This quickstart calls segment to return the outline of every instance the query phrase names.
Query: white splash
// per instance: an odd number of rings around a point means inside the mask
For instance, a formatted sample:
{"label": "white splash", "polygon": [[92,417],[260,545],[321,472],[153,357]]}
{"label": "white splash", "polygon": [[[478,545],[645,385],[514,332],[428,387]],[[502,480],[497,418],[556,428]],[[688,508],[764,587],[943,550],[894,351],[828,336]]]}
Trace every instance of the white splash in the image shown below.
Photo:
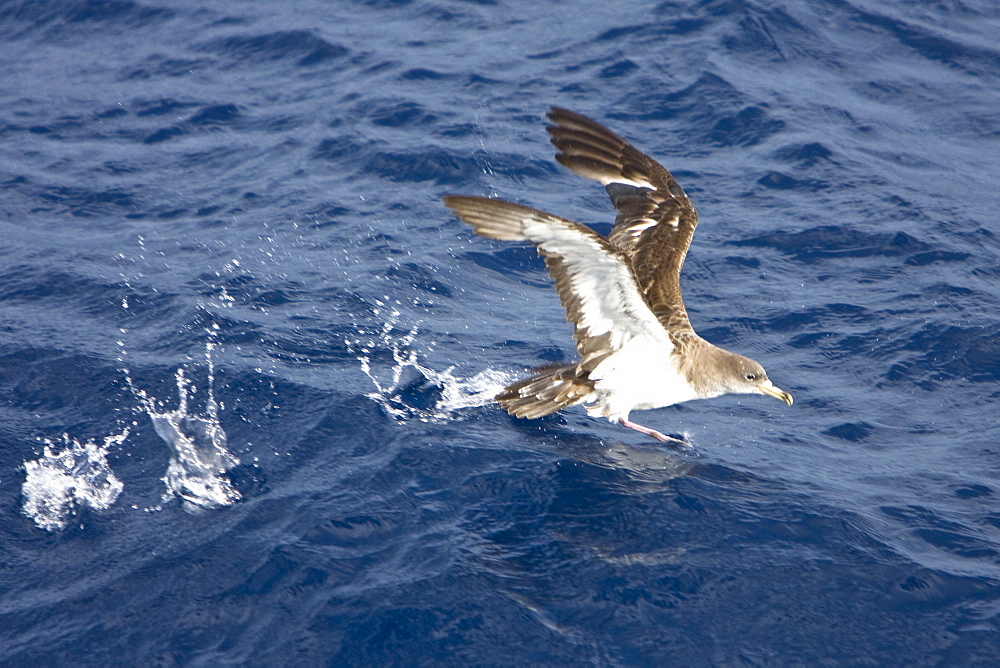
{"label": "white splash", "polygon": [[454,367],[450,367],[441,372],[436,372],[432,370],[420,367],[430,380],[442,386],[442,395],[436,406],[445,412],[486,405],[492,402],[498,393],[514,380],[514,375],[491,369],[487,369],[476,374],[469,378],[454,377],[451,372]]}
{"label": "white splash", "polygon": [[[454,411],[488,404],[514,378],[510,374],[490,369],[485,370],[467,378],[453,375],[454,365],[438,372],[421,363],[417,352],[412,346],[418,332],[419,324],[412,327],[407,334],[398,335],[395,328],[400,312],[393,310],[381,329],[368,339],[344,340],[348,350],[356,355],[362,370],[374,385],[376,390],[365,395],[377,403],[391,416],[398,420],[417,419],[424,421],[455,418]],[[390,368],[375,370],[372,360],[375,351],[389,351],[394,362]]]}
{"label": "white splash", "polygon": [[64,530],[80,507],[87,506],[99,510],[107,509],[116,501],[123,488],[123,484],[110,469],[106,457],[110,448],[122,444],[130,433],[126,427],[121,433],[105,437],[102,444],[89,440],[82,443],[64,434],[61,443],[46,441],[41,458],[23,463],[27,474],[21,489],[24,497],[23,513],[34,521],[39,528],[50,531]]}
{"label": "white splash", "polygon": [[175,495],[190,503],[203,508],[213,508],[231,505],[242,497],[224,474],[240,461],[227,450],[227,438],[218,418],[219,406],[214,397],[214,368],[211,358],[212,344],[208,344],[206,354],[208,361],[208,387],[204,414],[196,414],[189,407],[189,399],[194,396],[197,390],[186,376],[183,368],[177,369],[176,376],[179,399],[177,409],[167,410],[162,402],[152,400],[145,391],[133,387],[133,391],[153,423],[156,432],[173,451],[163,480],[167,488],[165,500]]}

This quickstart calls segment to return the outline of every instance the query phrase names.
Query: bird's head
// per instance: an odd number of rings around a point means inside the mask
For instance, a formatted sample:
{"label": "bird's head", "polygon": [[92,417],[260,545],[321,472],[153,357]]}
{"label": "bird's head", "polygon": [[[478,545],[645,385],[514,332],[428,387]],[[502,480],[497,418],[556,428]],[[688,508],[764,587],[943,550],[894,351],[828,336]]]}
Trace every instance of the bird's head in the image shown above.
{"label": "bird's head", "polygon": [[720,349],[713,346],[715,373],[711,375],[716,379],[717,386],[714,390],[719,393],[765,394],[784,401],[788,406],[793,403],[792,395],[775,386],[771,381],[763,367],[757,362],[749,358]]}
{"label": "bird's head", "polygon": [[769,378],[763,367],[757,361],[735,354],[731,354],[727,378],[728,391],[732,393],[756,393],[768,395],[781,400],[790,406],[793,402],[792,395],[775,386]]}

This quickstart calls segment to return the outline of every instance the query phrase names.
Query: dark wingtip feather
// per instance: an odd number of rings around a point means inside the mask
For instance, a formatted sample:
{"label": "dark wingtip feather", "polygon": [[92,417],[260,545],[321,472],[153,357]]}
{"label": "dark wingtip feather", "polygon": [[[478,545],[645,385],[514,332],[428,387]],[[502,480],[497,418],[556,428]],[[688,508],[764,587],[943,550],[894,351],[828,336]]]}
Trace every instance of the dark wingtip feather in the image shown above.
{"label": "dark wingtip feather", "polygon": [[502,240],[526,240],[522,228],[522,222],[529,209],[505,201],[473,196],[450,195],[444,198],[445,205],[464,222],[472,226],[475,233],[487,238]]}

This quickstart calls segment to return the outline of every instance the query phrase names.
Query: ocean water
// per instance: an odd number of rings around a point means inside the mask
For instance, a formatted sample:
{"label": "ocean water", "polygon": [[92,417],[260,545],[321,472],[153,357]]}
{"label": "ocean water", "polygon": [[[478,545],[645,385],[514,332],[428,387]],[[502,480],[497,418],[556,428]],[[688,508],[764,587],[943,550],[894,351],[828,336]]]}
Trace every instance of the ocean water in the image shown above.
{"label": "ocean water", "polygon": [[[364,2],[6,1],[0,3],[0,658],[3,665],[784,665],[788,664],[995,665],[1000,658],[1000,238],[998,232],[1000,146],[1000,9],[989,0],[713,0],[690,2],[371,0]],[[531,366],[574,358],[573,340],[543,266],[531,248],[477,238],[439,203],[449,193],[501,196],[606,229],[613,213],[602,189],[555,164],[544,126],[548,105],[566,106],[608,125],[671,168],[702,216],[682,280],[693,324],[709,340],[762,361],[777,385],[795,394],[792,408],[766,397],[736,396],[639,413],[633,419],[690,440],[690,448],[665,447],[577,410],[530,422],[508,417],[489,397]]]}

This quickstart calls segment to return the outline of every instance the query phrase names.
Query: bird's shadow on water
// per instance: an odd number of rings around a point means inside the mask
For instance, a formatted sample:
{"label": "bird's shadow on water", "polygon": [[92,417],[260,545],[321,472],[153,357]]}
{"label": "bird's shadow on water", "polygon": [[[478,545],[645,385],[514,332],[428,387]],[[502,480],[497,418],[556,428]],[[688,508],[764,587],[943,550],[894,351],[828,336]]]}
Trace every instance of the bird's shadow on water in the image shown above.
{"label": "bird's shadow on water", "polygon": [[510,417],[510,424],[515,430],[528,437],[551,444],[554,452],[572,461],[622,473],[641,484],[642,493],[648,493],[650,483],[666,483],[682,477],[704,478],[716,481],[749,480],[756,477],[751,474],[703,460],[696,444],[683,435],[669,434],[680,442],[660,442],[622,427],[614,427],[621,430],[620,438],[610,438],[586,431],[586,422],[579,427],[571,426],[572,415],[556,414],[529,421]]}

